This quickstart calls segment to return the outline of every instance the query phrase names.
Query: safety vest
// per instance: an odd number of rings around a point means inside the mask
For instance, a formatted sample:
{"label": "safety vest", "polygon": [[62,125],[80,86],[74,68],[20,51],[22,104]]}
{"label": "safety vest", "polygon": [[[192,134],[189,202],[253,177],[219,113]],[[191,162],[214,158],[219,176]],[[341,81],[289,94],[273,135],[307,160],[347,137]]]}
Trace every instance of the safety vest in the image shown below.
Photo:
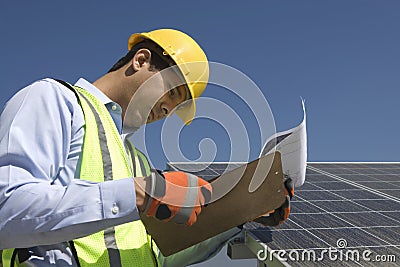
{"label": "safety vest", "polygon": [[[81,158],[80,179],[96,182],[100,182],[130,177],[138,177],[150,175],[150,167],[146,157],[140,151],[136,150],[132,143],[128,141],[124,145],[109,113],[103,103],[87,91],[78,87],[72,87],[64,82],[58,81],[74,91],[83,110],[85,121],[85,133]],[[158,266],[158,250],[154,242],[148,234],[142,222],[138,220],[109,228],[93,234],[70,242],[70,246],[75,258],[79,258],[79,265],[83,267],[87,266],[106,267],[151,266]],[[9,249],[2,252],[3,266],[24,266],[24,263],[19,263],[17,251],[22,249]]]}

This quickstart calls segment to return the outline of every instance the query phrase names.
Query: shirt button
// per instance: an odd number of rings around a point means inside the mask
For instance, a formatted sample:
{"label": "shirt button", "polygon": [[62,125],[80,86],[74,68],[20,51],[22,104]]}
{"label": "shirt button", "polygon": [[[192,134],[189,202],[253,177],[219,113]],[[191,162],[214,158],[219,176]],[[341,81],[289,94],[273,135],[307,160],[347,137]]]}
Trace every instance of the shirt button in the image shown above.
{"label": "shirt button", "polygon": [[112,105],[112,107],[111,107],[114,112],[117,108],[117,106],[116,105]]}
{"label": "shirt button", "polygon": [[119,211],[119,210],[118,206],[114,206],[112,209],[112,212],[114,215],[118,213]]}

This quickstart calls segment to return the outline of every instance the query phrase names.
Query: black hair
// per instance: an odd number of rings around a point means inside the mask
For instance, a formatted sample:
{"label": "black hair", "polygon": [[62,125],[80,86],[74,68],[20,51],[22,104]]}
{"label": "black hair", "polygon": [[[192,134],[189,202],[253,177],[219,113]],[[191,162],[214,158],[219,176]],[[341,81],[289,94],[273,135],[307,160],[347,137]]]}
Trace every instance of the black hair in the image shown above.
{"label": "black hair", "polygon": [[158,45],[154,42],[148,39],[144,39],[144,40],[140,42],[133,46],[131,50],[123,57],[116,62],[108,72],[112,72],[117,70],[124,66],[131,61],[136,53],[140,49],[145,48],[150,50],[151,54],[150,64],[152,69],[162,70],[170,66],[175,65],[174,61],[169,55],[165,54],[163,49]]}

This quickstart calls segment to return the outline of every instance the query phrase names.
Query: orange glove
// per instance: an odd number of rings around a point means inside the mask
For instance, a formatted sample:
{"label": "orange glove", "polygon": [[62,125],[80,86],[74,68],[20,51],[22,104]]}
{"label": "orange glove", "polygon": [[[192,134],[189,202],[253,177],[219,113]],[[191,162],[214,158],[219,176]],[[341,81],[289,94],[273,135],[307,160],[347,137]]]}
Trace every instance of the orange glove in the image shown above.
{"label": "orange glove", "polygon": [[285,188],[285,192],[286,198],[284,203],[282,206],[275,210],[273,210],[259,217],[252,221],[254,221],[262,224],[265,226],[277,226],[284,222],[289,216],[290,212],[290,201],[294,195],[294,184],[291,178],[287,178],[284,183]]}
{"label": "orange glove", "polygon": [[155,217],[160,220],[165,221],[171,221],[180,224],[193,225],[196,221],[198,216],[201,212],[202,208],[210,201],[212,192],[211,184],[204,180],[192,174],[178,171],[161,173],[163,172],[153,169],[151,175],[147,179],[147,188],[146,192],[150,195],[144,212],[149,216]]}

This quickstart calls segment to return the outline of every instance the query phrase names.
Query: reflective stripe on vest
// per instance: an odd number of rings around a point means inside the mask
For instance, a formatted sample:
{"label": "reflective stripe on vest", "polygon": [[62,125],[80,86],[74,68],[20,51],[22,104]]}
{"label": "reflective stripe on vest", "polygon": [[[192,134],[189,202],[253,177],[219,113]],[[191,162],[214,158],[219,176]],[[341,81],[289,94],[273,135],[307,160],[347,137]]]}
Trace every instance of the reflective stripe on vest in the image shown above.
{"label": "reflective stripe on vest", "polygon": [[[83,89],[76,87],[74,89],[83,111],[85,120],[85,132],[81,160],[80,179],[96,182],[125,178],[135,176],[139,177],[149,173],[150,169],[147,159],[142,153],[137,151],[132,144],[129,145],[131,157],[128,158],[119,134],[107,109],[95,96]],[[73,241],[79,260],[80,267],[91,266],[107,267],[152,266],[159,265],[157,257],[158,250],[154,242],[147,233],[143,223],[139,220],[110,228]],[[14,249],[3,250],[3,267],[10,266]],[[24,266],[16,259],[14,266]],[[131,170],[130,161],[133,161],[134,174]]]}
{"label": "reflective stripe on vest", "polygon": [[[111,117],[108,111],[102,103],[95,97],[84,89],[76,88],[79,95],[86,123],[80,175],[81,179],[97,182],[108,180],[132,177],[132,171],[130,170],[127,156],[119,134]],[[114,267],[123,266],[155,266],[152,244],[141,221],[136,221],[116,226],[80,239],[74,240],[75,245],[81,266],[110,266]],[[140,167],[135,164],[135,169],[142,171]]]}

